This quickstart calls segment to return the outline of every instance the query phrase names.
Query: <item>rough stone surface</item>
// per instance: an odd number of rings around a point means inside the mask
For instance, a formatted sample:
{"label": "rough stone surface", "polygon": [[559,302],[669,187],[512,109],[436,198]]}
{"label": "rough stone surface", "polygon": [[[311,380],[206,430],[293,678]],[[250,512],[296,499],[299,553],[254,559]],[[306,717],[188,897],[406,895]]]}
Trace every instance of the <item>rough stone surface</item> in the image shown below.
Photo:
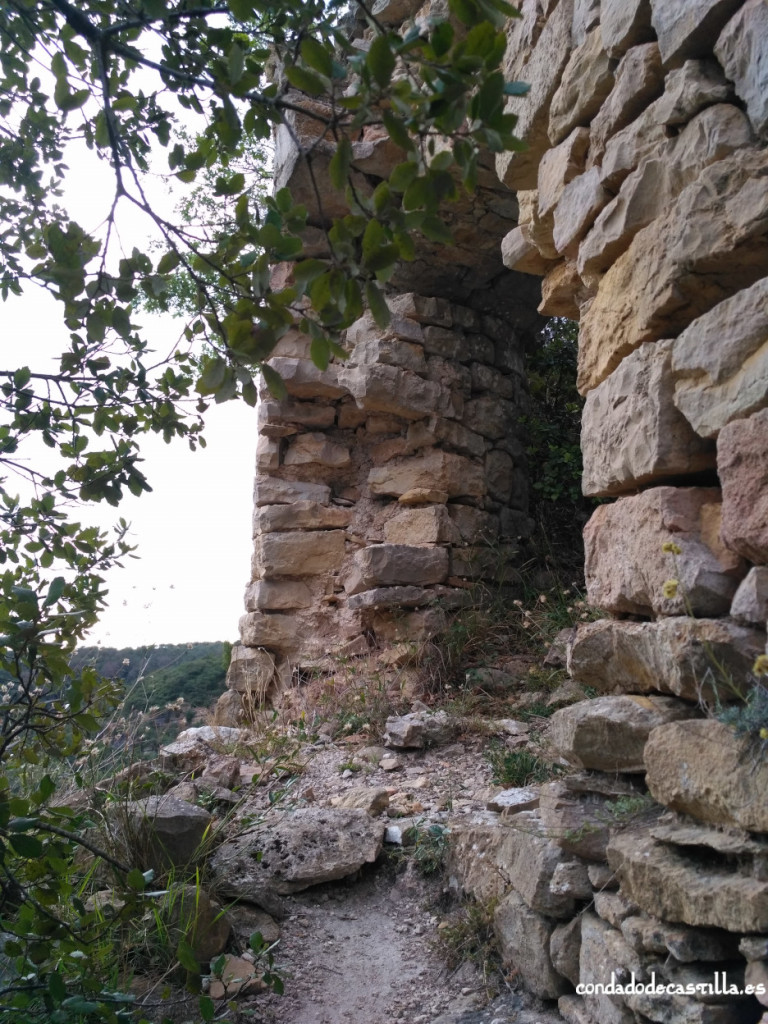
{"label": "rough stone surface", "polygon": [[648,786],[654,799],[670,808],[709,823],[736,826],[757,832],[768,832],[768,806],[765,795],[768,784],[768,765],[749,756],[749,737],[737,737],[731,727],[712,719],[671,723],[654,730],[646,747],[646,762]]}
{"label": "rough stone surface", "polygon": [[125,809],[131,836],[138,837],[137,848],[145,852],[146,862],[139,865],[142,870],[167,868],[168,866],[183,867],[190,865],[199,854],[200,846],[212,820],[208,811],[170,796],[152,796],[126,804]]}
{"label": "rough stone surface", "polygon": [[217,849],[210,861],[212,875],[221,893],[259,903],[263,891],[283,895],[300,891],[311,886],[351,875],[364,864],[374,862],[381,851],[385,824],[374,820],[363,809],[329,809],[306,807],[291,811],[271,813],[268,820]]}
{"label": "rough stone surface", "polygon": [[583,172],[590,137],[588,128],[576,128],[562,141],[544,154],[538,167],[538,217],[543,217],[553,211],[562,195],[563,190],[569,182]]}
{"label": "rough stone surface", "polygon": [[262,535],[257,539],[255,547],[255,561],[260,578],[281,576],[298,577],[327,573],[338,567],[344,558],[345,548],[345,533],[341,530],[271,533]]}
{"label": "rough stone surface", "polygon": [[731,295],[765,275],[768,268],[768,163],[760,150],[744,149],[706,168],[696,181],[683,190],[675,205],[636,235],[628,248],[602,279],[596,296],[581,322],[578,385],[583,394],[602,381],[623,357],[643,343],[684,329],[695,319]]}
{"label": "rough stone surface", "polygon": [[226,681],[228,688],[243,693],[256,695],[257,699],[265,697],[274,679],[276,666],[274,656],[265,650],[235,644],[233,649]]}
{"label": "rough stone surface", "polygon": [[675,379],[675,403],[697,433],[705,437],[715,437],[728,422],[747,416],[768,404],[768,278],[764,278],[718,305],[695,321],[675,339],[672,355],[672,369]]}
{"label": "rough stone surface", "polygon": [[647,43],[632,47],[622,58],[616,69],[614,86],[590,124],[589,140],[593,158],[597,153],[602,154],[608,138],[631,122],[663,90],[664,80],[657,43]]}
{"label": "rough stone surface", "polygon": [[541,256],[540,252],[531,237],[529,225],[520,225],[511,230],[503,239],[501,245],[502,261],[507,268],[521,273],[539,276],[545,273],[551,264],[551,260]]}
{"label": "rough stone surface", "polygon": [[751,122],[756,132],[764,138],[768,138],[768,12],[762,0],[748,0],[726,25],[715,46],[715,53],[729,79],[734,82],[737,94],[744,102]]}
{"label": "rough stone surface", "polygon": [[604,858],[609,835],[610,815],[605,806],[611,802],[599,794],[573,792],[565,783],[556,781],[545,784],[541,789],[539,808],[542,824],[553,841],[568,853],[576,855],[587,860],[601,862]]}
{"label": "rough stone surface", "polygon": [[[567,667],[572,678],[603,693],[667,693],[691,701],[714,700],[719,676],[722,671],[735,681],[746,680],[756,657],[762,652],[765,643],[763,631],[737,625],[725,619],[695,619],[689,616],[675,616],[652,622],[628,622],[604,619],[581,626],[569,650]],[[749,575],[737,592],[737,598],[749,579]],[[767,616],[763,614],[758,622],[764,623]]]}
{"label": "rough stone surface", "polygon": [[723,508],[722,539],[729,548],[759,565],[768,563],[768,409],[764,409],[747,419],[735,420],[724,427],[718,438],[718,468],[723,490]]}
{"label": "rough stone surface", "polygon": [[687,59],[705,56],[711,51],[713,41],[731,16],[738,8],[743,0],[651,0],[653,26],[656,31],[664,64],[668,67],[678,66]]}
{"label": "rough stone surface", "polygon": [[670,922],[682,922],[690,925],[721,928],[734,933],[758,933],[768,931],[768,882],[751,877],[748,869],[737,869],[732,865],[712,865],[703,870],[700,860],[686,854],[682,849],[658,842],[646,833],[626,831],[613,836],[608,846],[608,861],[619,877],[622,891],[632,899],[647,913]]}
{"label": "rough stone surface", "polygon": [[645,772],[643,753],[651,730],[664,723],[695,716],[696,709],[674,698],[620,695],[599,697],[581,702],[557,711],[552,717],[548,737],[563,758],[576,767],[601,771]]}
{"label": "rough stone surface", "polygon": [[581,939],[581,915],[566,924],[557,924],[553,930],[550,941],[550,953],[553,965],[557,972],[569,980],[575,987],[579,982],[579,970]]}
{"label": "rough stone surface", "polygon": [[732,618],[745,625],[756,625],[763,626],[768,620],[768,567],[753,567],[739,586],[733,601],[730,612]]}
{"label": "rough stone surface", "polygon": [[610,376],[588,393],[582,416],[583,492],[594,497],[617,494],[661,478],[696,473],[713,467],[715,463],[714,447],[698,436],[673,403],[674,384],[671,372],[673,341],[662,341],[654,344],[646,343],[623,360]]}
{"label": "rough stone surface", "polygon": [[611,56],[619,57],[629,48],[653,39],[653,31],[651,27],[651,10],[648,0],[602,0],[600,14],[600,23],[604,46]]}
{"label": "rough stone surface", "polygon": [[597,167],[590,170],[574,179],[566,186],[554,212],[553,242],[558,253],[575,258],[578,252],[578,244],[592,224],[596,216],[611,198],[601,183],[601,174]]}
{"label": "rough stone surface", "polygon": [[313,604],[313,596],[310,587],[305,583],[297,581],[285,581],[259,580],[249,585],[246,591],[245,606],[247,611],[269,610],[278,611],[307,608]]}
{"label": "rough stone surface", "polygon": [[394,462],[371,470],[368,477],[371,493],[375,495],[400,497],[409,491],[417,489],[444,491],[449,497],[470,496],[479,496],[484,493],[485,487],[481,466],[462,456],[444,452],[433,451],[423,455]]}
{"label": "rough stone surface", "polygon": [[514,969],[528,989],[541,998],[554,999],[567,991],[568,983],[553,967],[550,952],[550,943],[554,925],[545,918],[531,910],[519,894],[512,889],[494,910],[494,925],[503,960]]}
{"label": "rough stone surface", "polygon": [[586,125],[598,111],[613,87],[614,81],[614,64],[604,49],[601,29],[597,26],[589,34],[584,42],[573,51],[563,72],[561,80],[551,102],[548,134],[551,145],[558,145],[573,128]]}
{"label": "rough stone surface", "polygon": [[280,504],[292,504],[296,502],[306,502],[322,504],[327,504],[330,499],[330,489],[329,485],[307,482],[289,481],[267,476],[257,476],[254,483],[254,504],[258,510],[262,506],[268,506]]}
{"label": "rough stone surface", "polygon": [[379,787],[357,786],[345,791],[332,806],[344,809],[362,809],[372,817],[376,817],[386,809],[389,803],[389,793],[387,789]]}
{"label": "rough stone surface", "polygon": [[455,735],[456,727],[444,710],[434,713],[419,711],[402,716],[388,718],[385,726],[384,741],[387,747],[418,749],[422,749],[448,742]]}
{"label": "rough stone surface", "polygon": [[[624,939],[621,933],[590,911],[582,915],[579,982],[584,985],[606,984],[610,980],[612,970],[619,977],[628,978],[633,971],[638,980],[645,980],[646,974],[642,960]],[[634,1015],[624,1004],[622,996],[599,992],[585,994],[584,1003],[593,1019],[603,1024],[634,1024]]]}
{"label": "rough stone surface", "polygon": [[[615,504],[599,506],[584,530],[586,563],[585,572],[589,604],[615,614],[656,615],[692,614],[701,617],[726,614],[746,567],[720,540],[721,510],[719,490],[714,488],[689,488],[655,487],[636,496],[621,498]],[[671,579],[679,580],[675,595],[665,596],[664,584]],[[664,551],[663,545],[669,542],[676,544],[682,553],[677,555]]]}
{"label": "rough stone surface", "polygon": [[380,586],[414,584],[420,586],[444,582],[448,574],[449,562],[447,549],[443,547],[422,546],[399,544],[380,544],[364,548],[355,553],[355,567],[346,585],[347,593],[355,594]]}

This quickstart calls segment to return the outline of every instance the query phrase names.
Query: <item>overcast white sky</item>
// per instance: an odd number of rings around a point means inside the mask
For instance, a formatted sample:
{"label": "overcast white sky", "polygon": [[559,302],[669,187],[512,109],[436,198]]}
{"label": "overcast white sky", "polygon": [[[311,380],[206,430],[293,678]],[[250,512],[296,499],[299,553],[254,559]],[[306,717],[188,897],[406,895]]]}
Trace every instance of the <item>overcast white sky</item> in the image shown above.
{"label": "overcast white sky", "polygon": [[[109,578],[110,607],[89,641],[118,647],[148,644],[237,639],[237,621],[243,610],[243,593],[250,571],[252,483],[256,440],[256,411],[236,402],[210,408],[206,432],[207,448],[191,454],[185,440],[168,445],[153,436],[141,442],[145,461],[142,468],[154,491],[137,499],[130,496],[117,510],[106,505],[88,506],[81,518],[108,528],[121,515],[132,524],[131,539],[138,547],[139,561],[127,560],[125,569],[116,569]],[[22,298],[0,302],[0,334],[5,362],[36,368],[67,345],[68,332],[63,324],[59,305],[41,290],[33,289]],[[108,168],[86,153],[80,173],[73,175],[63,203],[70,215],[87,230],[95,231],[110,207],[113,182]],[[147,334],[159,352],[168,352],[180,334],[182,322],[171,317],[155,317]],[[119,222],[120,240],[129,255],[132,245],[146,238],[147,228],[126,205],[126,216]],[[157,188],[166,203],[171,202],[166,191]]]}

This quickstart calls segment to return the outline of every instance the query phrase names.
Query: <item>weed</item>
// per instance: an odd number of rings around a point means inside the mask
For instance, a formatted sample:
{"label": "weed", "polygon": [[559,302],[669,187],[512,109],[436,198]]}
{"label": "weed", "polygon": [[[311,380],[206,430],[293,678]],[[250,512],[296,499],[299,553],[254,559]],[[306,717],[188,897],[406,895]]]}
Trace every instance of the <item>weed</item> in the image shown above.
{"label": "weed", "polygon": [[339,766],[339,772],[349,771],[353,773],[358,773],[363,770],[363,766],[353,760],[349,760],[341,763]]}
{"label": "weed", "polygon": [[768,684],[768,655],[760,655],[756,660],[752,670],[751,684],[743,703],[720,709],[717,716],[720,721],[733,727],[738,736],[748,736],[755,744],[759,744],[761,756],[765,755],[768,748]]}
{"label": "weed", "polygon": [[486,751],[486,756],[492,767],[494,784],[509,787],[520,787],[546,781],[554,776],[560,770],[525,749],[508,750],[499,742],[491,742]]}
{"label": "weed", "polygon": [[411,848],[411,858],[421,874],[428,876],[438,873],[442,869],[448,849],[448,842],[449,830],[440,824],[431,824],[425,827],[418,823],[405,830],[403,837],[403,846]]}
{"label": "weed", "polygon": [[449,970],[455,971],[468,961],[475,964],[482,972],[488,994],[494,993],[498,988],[497,980],[502,977],[502,961],[494,929],[494,914],[498,901],[493,899],[483,902],[468,901],[461,904],[457,911],[440,926],[434,944],[437,953],[446,963]]}

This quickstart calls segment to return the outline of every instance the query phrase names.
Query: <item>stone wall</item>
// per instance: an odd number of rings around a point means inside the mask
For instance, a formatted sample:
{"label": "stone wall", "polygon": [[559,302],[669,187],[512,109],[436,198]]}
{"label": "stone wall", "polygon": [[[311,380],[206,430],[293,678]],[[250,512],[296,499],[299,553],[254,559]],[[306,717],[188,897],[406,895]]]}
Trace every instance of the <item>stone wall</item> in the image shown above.
{"label": "stone wall", "polygon": [[[520,18],[510,22],[506,76],[531,83],[530,95],[509,100],[529,149],[499,157],[473,203],[455,213],[463,244],[449,262],[433,253],[394,281],[392,328],[382,333],[366,317],[349,331],[352,360],[319,373],[307,359],[302,338],[292,338],[274,364],[285,376],[290,398],[262,405],[256,492],[254,575],[229,684],[236,688],[324,652],[332,644],[350,653],[435,630],[478,568],[472,552],[483,536],[504,547],[526,532],[525,471],[517,425],[526,405],[519,341],[537,326],[532,304],[542,313],[580,319],[579,387],[586,398],[583,427],[584,492],[614,500],[598,507],[585,532],[587,596],[607,617],[580,629],[568,656],[571,674],[601,696],[556,713],[550,741],[574,774],[542,788],[539,807],[511,820],[495,858],[503,885],[496,923],[505,955],[524,981],[576,1024],[629,1024],[636,1021],[751,1022],[763,1012],[753,997],[575,995],[576,984],[610,981],[611,972],[696,984],[724,969],[733,983],[768,979],[768,805],[764,753],[700,710],[729,672],[735,689],[748,689],[750,666],[765,647],[768,575],[768,3],[758,0],[523,0]],[[605,805],[634,800],[647,791],[669,812],[665,818],[619,830]],[[380,139],[360,142],[368,173],[387,158]],[[379,0],[374,10],[396,22],[417,6]],[[467,864],[477,858],[477,836],[467,839]]]}

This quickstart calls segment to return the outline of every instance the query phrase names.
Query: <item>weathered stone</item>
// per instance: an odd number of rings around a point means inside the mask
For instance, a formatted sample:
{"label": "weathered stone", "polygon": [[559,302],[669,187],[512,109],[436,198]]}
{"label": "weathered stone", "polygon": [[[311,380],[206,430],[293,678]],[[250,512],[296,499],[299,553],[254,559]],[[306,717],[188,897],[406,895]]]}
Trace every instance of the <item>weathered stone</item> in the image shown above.
{"label": "weathered stone", "polygon": [[281,463],[280,455],[281,449],[281,444],[279,440],[270,438],[265,436],[260,436],[257,441],[256,456],[256,465],[257,471],[266,473],[272,470],[278,469]]}
{"label": "weathered stone", "polygon": [[276,667],[274,656],[267,651],[257,648],[247,647],[240,644],[234,644],[226,679],[226,684],[229,689],[255,696],[260,700],[265,698],[274,680]]}
{"label": "weathered stone", "polygon": [[492,440],[500,440],[512,432],[519,419],[520,413],[520,408],[509,401],[492,396],[473,398],[466,404],[462,421],[464,425],[481,435]]}
{"label": "weathered stone", "polygon": [[418,323],[437,325],[450,328],[453,324],[453,311],[451,305],[445,298],[424,296],[411,292],[388,297],[388,304],[392,312],[413,320]]}
{"label": "weathered stone", "polygon": [[761,150],[743,149],[705,169],[694,183],[684,189],[674,206],[639,233],[601,281],[597,294],[581,321],[578,385],[583,394],[602,381],[623,357],[643,343],[686,328],[696,317],[766,274],[768,267],[768,165]]}
{"label": "weathered stone", "polygon": [[764,138],[768,137],[768,13],[761,0],[748,0],[726,25],[715,46],[715,53],[723,67],[728,78],[734,82],[737,94],[745,103],[748,115],[756,133]]}
{"label": "weathered stone", "polygon": [[616,929],[621,930],[622,921],[638,912],[638,907],[618,892],[599,892],[594,895],[594,909],[598,916],[609,923]]}
{"label": "weathered stone", "polygon": [[712,719],[667,724],[653,731],[646,749],[647,782],[653,798],[674,810],[691,815],[699,820],[714,824],[732,825],[758,832],[768,832],[768,805],[764,799],[768,781],[768,765],[749,756],[749,737],[737,736],[730,727]]}
{"label": "weathered stone", "polygon": [[732,90],[717,62],[711,59],[685,61],[684,65],[671,71],[666,75],[664,95],[653,105],[653,115],[659,123],[673,127],[684,124],[693,118],[699,111],[712,104],[725,102],[732,99]]}
{"label": "weathered stone", "polygon": [[660,50],[665,67],[677,67],[690,58],[706,57],[711,51],[713,42],[726,24],[728,20],[741,4],[743,0],[651,0],[653,26],[656,31]]}
{"label": "weathered stone", "polygon": [[540,218],[552,212],[559,201],[566,185],[584,171],[587,148],[589,144],[589,130],[581,127],[575,129],[558,145],[547,151],[542,157],[538,170],[537,211]]}
{"label": "weathered stone", "polygon": [[547,316],[557,316],[575,320],[579,319],[581,306],[591,294],[585,287],[575,262],[571,260],[566,260],[551,268],[542,282],[542,300],[538,308],[539,312]]}
{"label": "weathered stone", "polygon": [[254,503],[256,507],[303,502],[326,504],[330,501],[330,487],[323,484],[282,480],[272,477],[257,475],[254,484]]}
{"label": "weathered stone", "polygon": [[498,537],[499,531],[498,519],[487,512],[466,505],[450,504],[448,508],[449,515],[459,531],[462,540],[466,543],[473,543],[492,542]]}
{"label": "weathered stone", "polygon": [[612,819],[606,807],[611,801],[597,794],[574,793],[564,783],[556,781],[544,785],[541,789],[539,806],[542,824],[553,841],[567,852],[588,860],[603,861]]}
{"label": "weathered stone", "polygon": [[371,493],[377,495],[399,496],[416,489],[445,492],[449,497],[471,496],[480,498],[485,492],[485,483],[483,477],[482,466],[463,456],[440,451],[431,451],[425,454],[396,461],[386,466],[372,468],[368,477]]}
{"label": "weathered stone", "polygon": [[510,504],[517,487],[518,482],[515,478],[516,472],[514,460],[506,452],[499,450],[493,450],[485,456],[485,477],[490,497],[505,504]]}
{"label": "weathered stone", "polygon": [[[615,614],[716,616],[726,614],[740,580],[747,569],[720,541],[721,510],[719,489],[714,488],[655,487],[635,496],[620,498],[615,504],[599,506],[585,528],[585,574],[589,604]],[[674,542],[682,553],[674,555],[663,550],[663,544]],[[679,581],[674,594],[668,587],[665,594],[665,583],[672,579]]]}
{"label": "weathered stone", "polygon": [[590,32],[585,41],[572,52],[551,103],[548,133],[551,145],[558,145],[574,127],[587,126],[613,88],[615,62],[610,59],[603,46],[601,29],[597,27]]}
{"label": "weathered stone", "polygon": [[322,574],[338,568],[343,560],[345,551],[345,532],[341,530],[318,530],[306,532],[280,532],[268,533],[258,536],[255,543],[255,556],[260,578],[281,576],[298,577]]}
{"label": "weathered stone", "polygon": [[550,891],[555,895],[568,897],[576,901],[591,900],[593,895],[586,865],[581,861],[574,860],[559,863],[554,870],[550,884]]}
{"label": "weathered stone", "polygon": [[212,899],[203,887],[188,884],[173,887],[166,902],[170,912],[164,924],[168,927],[170,941],[177,943],[182,936],[191,945],[195,958],[202,964],[206,964],[225,950],[232,930],[231,921],[219,903]]}
{"label": "weathered stone", "polygon": [[210,859],[210,870],[220,892],[261,905],[264,893],[288,894],[353,874],[364,864],[374,862],[381,851],[385,824],[373,820],[365,810],[306,807],[290,811],[272,811],[268,820],[218,848]]}
{"label": "weathered stone", "polygon": [[600,496],[617,494],[663,478],[699,472],[714,467],[715,454],[713,445],[699,437],[673,403],[674,381],[671,372],[673,341],[667,340],[643,345],[624,359],[612,373],[587,395],[582,418],[582,446],[584,469],[582,488],[586,495]]}
{"label": "weathered stone", "polygon": [[443,582],[448,574],[449,561],[448,552],[445,548],[396,544],[379,544],[361,549],[355,553],[355,566],[345,586],[347,593],[354,594],[380,586],[414,584],[420,586]]}
{"label": "weathered stone", "polygon": [[519,273],[541,276],[548,270],[552,261],[541,256],[537,247],[532,240],[529,225],[519,225],[506,234],[501,244],[501,254],[503,263],[506,267]]}
{"label": "weathered stone", "polygon": [[433,505],[415,508],[400,512],[387,522],[384,527],[384,535],[386,543],[416,545],[450,543],[460,543],[460,535],[447,510],[444,505]]}
{"label": "weathered stone", "polygon": [[[674,988],[671,992],[640,992],[628,993],[626,997],[627,1006],[636,1011],[639,1018],[658,1024],[744,1024],[757,1020],[750,1005],[745,1005],[744,998],[727,997],[728,1005],[710,1005],[690,996],[675,994]],[[712,973],[709,969],[706,975],[700,972],[696,976],[670,979],[670,984],[678,984],[681,991],[686,991],[687,984],[712,984]],[[735,969],[727,973],[728,982],[741,988],[743,980]],[[690,991],[698,991],[693,986]]]}
{"label": "weathered stone", "polygon": [[[614,973],[618,982],[629,981],[633,973],[637,980],[645,980],[646,974],[643,961],[637,953],[624,939],[621,933],[591,912],[585,912],[581,919],[581,940],[579,982],[585,986],[607,985]],[[621,995],[588,990],[584,997],[585,1005],[596,1021],[602,1024],[634,1024],[634,1014],[627,1008]]]}
{"label": "weathered stone", "polygon": [[756,997],[762,1006],[768,1006],[768,961],[752,961],[747,965],[744,976],[744,984],[751,986],[751,990],[756,993]]}
{"label": "weathered stone", "polygon": [[569,984],[554,968],[550,954],[550,943],[554,925],[530,909],[520,895],[512,889],[497,906],[494,912],[494,925],[503,961],[512,966],[527,988],[540,998],[549,999],[557,998],[567,990]]}
{"label": "weathered stone", "polygon": [[261,401],[258,408],[258,421],[263,432],[263,427],[270,424],[279,425],[285,424],[302,426],[311,429],[323,429],[332,426],[335,420],[335,408],[331,405],[317,404],[313,402],[267,401]]}
{"label": "weathered stone", "polygon": [[602,771],[642,772],[647,769],[642,756],[651,730],[662,724],[696,716],[696,709],[674,698],[654,696],[650,697],[621,695],[599,697],[581,702],[559,710],[552,717],[548,735],[550,740],[565,760],[577,767]]}
{"label": "weathered stone", "polygon": [[352,522],[351,510],[338,506],[323,504],[316,501],[296,499],[289,504],[263,505],[254,509],[253,526],[253,535],[294,530],[329,530],[342,529]]}
{"label": "weathered stone", "polygon": [[550,952],[552,963],[556,971],[571,982],[575,987],[579,982],[579,970],[581,939],[581,916],[579,915],[568,923],[556,925],[552,932],[550,942]]}
{"label": "weathered stone", "polygon": [[518,787],[503,790],[492,797],[486,804],[488,810],[498,812],[508,816],[522,811],[536,809],[539,805],[539,790],[531,787]]}
{"label": "weathered stone", "polygon": [[558,1003],[558,1011],[563,1020],[568,1024],[597,1024],[596,1020],[588,1010],[582,997],[574,995],[564,995],[559,998]]}
{"label": "weathered stone", "polygon": [[456,725],[443,710],[434,713],[420,711],[401,716],[388,718],[385,726],[384,741],[386,746],[407,749],[421,749],[442,744],[452,739],[456,731]]}
{"label": "weathered stone", "polygon": [[730,616],[738,622],[748,625],[758,625],[763,626],[768,620],[768,567],[753,567],[739,586],[730,609]]}
{"label": "weathered stone", "polygon": [[738,951],[738,940],[736,936],[721,929],[694,928],[681,924],[671,924],[646,915],[636,915],[626,918],[621,925],[622,933],[630,944],[637,950],[671,955],[680,963],[690,963],[701,961],[714,963],[736,959]]}
{"label": "weathered stone", "polygon": [[283,458],[283,464],[287,466],[297,465],[314,464],[326,467],[336,468],[348,465],[351,461],[348,447],[330,441],[323,433],[310,433],[302,435],[291,444]]}
{"label": "weathered stone", "polygon": [[252,583],[246,588],[245,607],[247,612],[263,610],[282,611],[310,607],[313,602],[312,591],[306,583],[295,581],[285,581],[260,580]]}
{"label": "weathered stone", "polygon": [[697,319],[676,338],[672,352],[672,368],[675,378],[675,403],[697,432],[704,437],[716,437],[725,425],[733,420],[747,416],[768,404],[768,276],[721,303]]}
{"label": "weathered stone", "polygon": [[750,144],[752,135],[747,119],[739,109],[729,104],[720,104],[707,108],[696,116],[677,137],[658,147],[655,155],[644,160],[623,182],[618,195],[602,210],[590,232],[579,247],[578,262],[579,271],[585,281],[597,288],[602,273],[610,267],[627,248],[636,234],[664,211],[681,191],[694,180],[705,167]]}
{"label": "weathered stone", "polygon": [[607,864],[603,863],[588,864],[588,875],[594,889],[599,891],[606,890],[613,890],[618,889],[619,885],[614,873]]}
{"label": "weathered stone", "polygon": [[571,50],[571,29],[573,17],[573,0],[561,0],[545,21],[533,48],[527,51],[509,44],[507,51],[508,57],[501,68],[506,77],[531,83],[531,90],[524,98],[509,97],[507,110],[519,116],[515,132],[526,141],[528,148],[524,153],[506,153],[496,156],[496,170],[503,183],[516,190],[536,188],[538,161],[550,145],[547,132],[551,99],[558,87]]}
{"label": "weathered stone", "polygon": [[235,727],[242,725],[246,718],[245,711],[241,694],[234,689],[229,689],[220,695],[214,707],[213,718],[213,724],[218,726]]}
{"label": "weathered stone", "polygon": [[585,173],[574,179],[566,186],[554,212],[553,240],[557,252],[574,258],[578,253],[578,244],[592,225],[596,216],[610,200],[610,195],[601,184],[601,171],[594,166]]}
{"label": "weathered stone", "polygon": [[651,9],[648,0],[602,0],[600,14],[600,25],[605,48],[611,57],[620,57],[631,47],[653,40],[653,31],[651,25]]}
{"label": "weathered stone", "polygon": [[211,999],[233,999],[237,997],[251,995],[264,990],[268,987],[261,977],[262,971],[253,961],[227,954],[223,958],[217,973],[209,982],[208,992]]}
{"label": "weathered stone", "polygon": [[702,866],[700,858],[688,855],[684,850],[661,843],[644,833],[625,831],[614,835],[608,845],[608,861],[620,878],[622,891],[632,899],[647,913],[671,922],[682,922],[690,925],[721,928],[734,933],[765,932],[768,928],[768,882],[750,877],[748,873],[732,864]]}
{"label": "weathered stone", "polygon": [[664,80],[657,43],[646,43],[631,48],[622,58],[615,72],[615,85],[591,122],[589,130],[589,142],[592,160],[603,153],[608,138],[627,125],[663,90]]}
{"label": "weathered stone", "polygon": [[169,796],[151,796],[140,800],[130,802],[124,807],[125,821],[123,827],[128,829],[134,848],[142,854],[144,861],[138,865],[142,870],[153,868],[157,871],[171,866],[184,867],[193,863],[200,855],[200,849],[205,834],[209,831],[212,819],[206,810]]}
{"label": "weathered stone", "polygon": [[342,809],[362,809],[372,817],[377,817],[389,806],[389,791],[385,788],[377,787],[357,786],[346,791],[336,798],[335,806]]}
{"label": "weathered stone", "polygon": [[441,408],[441,389],[439,385],[400,367],[374,364],[354,367],[348,366],[339,371],[339,378],[354,397],[360,407],[368,412],[378,412],[396,415],[408,420],[419,419]]}
{"label": "weathered stone", "polygon": [[[378,363],[400,367],[421,375],[426,375],[426,363],[423,345],[392,336],[391,329],[386,335],[361,338],[354,347],[350,359],[350,364],[364,365]],[[420,325],[409,320],[401,319],[400,323],[410,325],[414,333],[418,332],[420,339],[424,336]]]}
{"label": "weathered stone", "polygon": [[435,600],[435,591],[413,586],[386,586],[354,594],[348,598],[348,607],[352,609],[362,608],[405,607],[417,607],[431,603]]}
{"label": "weathered stone", "polygon": [[768,958],[768,936],[745,936],[739,941],[738,946],[739,953],[748,961],[763,960]]}
{"label": "weathered stone", "polygon": [[722,538],[728,548],[759,564],[768,563],[768,409],[763,409],[747,419],[737,419],[728,424],[721,430],[718,440],[718,471],[723,489]]}
{"label": "weathered stone", "polygon": [[589,32],[600,22],[600,0],[575,0],[574,5],[572,25],[572,40],[574,46],[580,46],[586,39]]}
{"label": "weathered stone", "polygon": [[269,364],[282,378],[288,393],[293,398],[308,399],[317,397],[335,399],[339,398],[347,393],[347,388],[339,382],[336,366],[332,365],[323,371],[317,368],[311,360],[285,357],[270,358]]}
{"label": "weathered stone", "polygon": [[603,693],[667,693],[690,701],[715,700],[720,673],[736,681],[746,681],[752,665],[764,646],[764,635],[761,631],[745,628],[725,619],[697,619],[687,616],[663,618],[655,622],[631,622],[603,619],[580,627],[569,651],[568,670],[572,677],[584,686],[591,686]]}
{"label": "weathered stone", "polygon": [[371,313],[367,312],[346,330],[345,339],[348,344],[355,346],[351,359],[358,362],[375,361],[387,362],[387,347],[377,348],[368,353],[364,349],[358,350],[358,346],[364,346],[368,342],[374,341],[383,345],[397,339],[421,344],[423,340],[423,330],[416,318],[391,311],[390,321],[386,328],[380,328]]}

